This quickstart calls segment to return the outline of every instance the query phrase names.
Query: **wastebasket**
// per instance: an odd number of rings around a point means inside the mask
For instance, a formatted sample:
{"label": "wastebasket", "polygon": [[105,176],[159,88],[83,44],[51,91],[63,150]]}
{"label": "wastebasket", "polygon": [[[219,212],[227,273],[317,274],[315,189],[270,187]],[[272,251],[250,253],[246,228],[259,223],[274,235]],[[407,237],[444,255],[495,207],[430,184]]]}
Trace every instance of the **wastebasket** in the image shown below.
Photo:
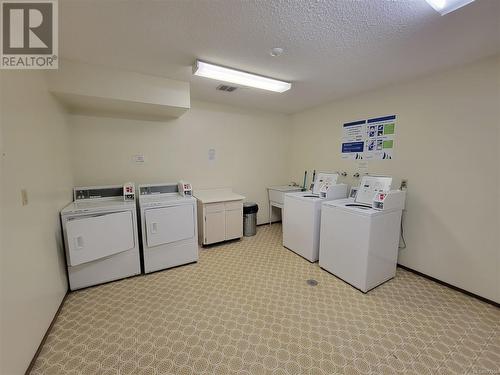
{"label": "wastebasket", "polygon": [[244,236],[254,236],[256,233],[256,221],[258,209],[258,205],[253,202],[245,202],[243,206],[243,232]]}

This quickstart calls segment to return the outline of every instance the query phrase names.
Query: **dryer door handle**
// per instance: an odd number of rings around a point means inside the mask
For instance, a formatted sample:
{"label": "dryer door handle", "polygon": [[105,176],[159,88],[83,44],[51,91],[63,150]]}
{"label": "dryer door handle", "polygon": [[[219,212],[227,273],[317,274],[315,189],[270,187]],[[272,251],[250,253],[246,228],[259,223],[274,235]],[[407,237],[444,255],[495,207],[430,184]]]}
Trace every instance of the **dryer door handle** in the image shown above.
{"label": "dryer door handle", "polygon": [[151,224],[151,232],[152,234],[156,234],[158,231],[158,223],[155,222]]}
{"label": "dryer door handle", "polygon": [[84,241],[83,236],[79,235],[80,236],[75,237],[74,241],[75,243],[75,248],[78,250],[80,250],[84,248]]}

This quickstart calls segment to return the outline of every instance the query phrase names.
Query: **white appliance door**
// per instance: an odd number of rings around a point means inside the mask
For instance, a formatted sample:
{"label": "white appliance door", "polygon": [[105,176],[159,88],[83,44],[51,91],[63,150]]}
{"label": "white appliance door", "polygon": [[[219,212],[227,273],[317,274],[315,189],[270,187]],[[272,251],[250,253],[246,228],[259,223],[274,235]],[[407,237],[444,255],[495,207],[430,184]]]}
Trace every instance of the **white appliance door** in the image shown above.
{"label": "white appliance door", "polygon": [[193,238],[195,233],[194,222],[194,207],[191,203],[184,205],[180,205],[165,207],[149,209],[145,211],[145,215],[147,239],[147,243],[148,247],[152,247],[187,239]]}
{"label": "white appliance door", "polygon": [[131,249],[135,246],[134,236],[133,219],[131,211],[120,212],[80,218],[76,218],[67,222],[66,226],[70,263],[71,266],[75,266]]}

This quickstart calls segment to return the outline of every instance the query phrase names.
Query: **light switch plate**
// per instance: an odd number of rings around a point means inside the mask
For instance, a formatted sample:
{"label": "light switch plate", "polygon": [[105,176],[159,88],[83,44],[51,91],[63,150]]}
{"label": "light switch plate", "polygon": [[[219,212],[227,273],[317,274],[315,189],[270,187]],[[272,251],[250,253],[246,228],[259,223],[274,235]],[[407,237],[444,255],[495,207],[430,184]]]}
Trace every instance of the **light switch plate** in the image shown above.
{"label": "light switch plate", "polygon": [[133,157],[133,161],[136,163],[142,164],[140,163],[145,163],[145,156],[141,154],[137,154],[139,155],[134,155]]}
{"label": "light switch plate", "polygon": [[21,195],[22,205],[24,206],[28,205],[28,193],[26,189],[22,189],[21,191]]}

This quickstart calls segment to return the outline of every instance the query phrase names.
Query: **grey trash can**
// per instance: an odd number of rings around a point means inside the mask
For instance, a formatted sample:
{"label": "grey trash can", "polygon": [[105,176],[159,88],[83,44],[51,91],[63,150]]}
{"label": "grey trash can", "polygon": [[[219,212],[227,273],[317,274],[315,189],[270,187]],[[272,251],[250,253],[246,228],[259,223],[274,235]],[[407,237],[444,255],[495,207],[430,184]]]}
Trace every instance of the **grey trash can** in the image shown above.
{"label": "grey trash can", "polygon": [[254,236],[256,233],[256,222],[258,209],[258,205],[253,202],[245,202],[243,206],[243,232],[244,236]]}

